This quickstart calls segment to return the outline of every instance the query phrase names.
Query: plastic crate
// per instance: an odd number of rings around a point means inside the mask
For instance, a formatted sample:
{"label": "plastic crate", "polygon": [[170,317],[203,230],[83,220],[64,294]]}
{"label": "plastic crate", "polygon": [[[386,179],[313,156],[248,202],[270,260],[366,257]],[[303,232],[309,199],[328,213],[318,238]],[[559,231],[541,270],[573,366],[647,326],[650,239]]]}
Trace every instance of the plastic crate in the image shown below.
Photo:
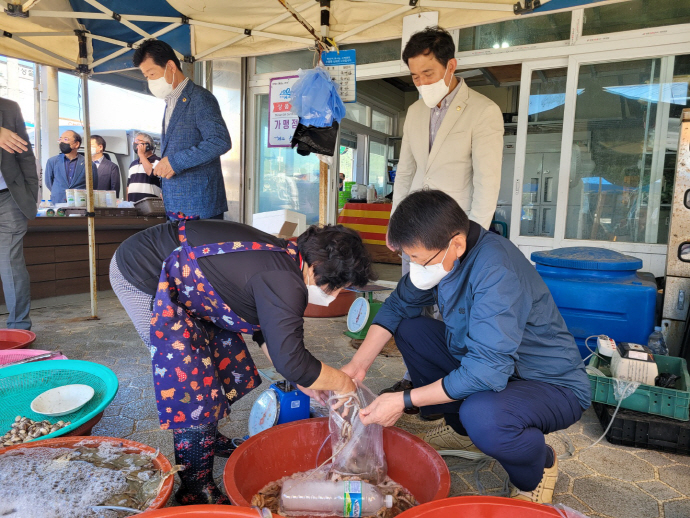
{"label": "plastic crate", "polygon": [[165,216],[165,210],[164,203],[162,199],[157,197],[150,197],[134,202],[134,206],[138,213],[139,214],[145,216]]}
{"label": "plastic crate", "polygon": [[[655,450],[684,455],[690,455],[690,422],[684,422],[628,410],[620,409],[606,437],[609,442],[613,444],[639,448]],[[607,429],[616,407],[594,403],[593,407],[603,428]]]}
{"label": "plastic crate", "polygon": [[[635,392],[621,403],[621,408],[657,415],[682,421],[688,421],[690,417],[690,380],[685,359],[675,357],[655,355],[655,359],[660,373],[671,373],[680,377],[676,385],[677,389],[673,389],[647,385],[640,385]],[[614,396],[614,383],[612,378],[588,374],[591,383],[592,397],[593,402],[614,406],[618,404]],[[610,371],[608,366],[595,354],[589,364],[598,369],[608,376]]]}

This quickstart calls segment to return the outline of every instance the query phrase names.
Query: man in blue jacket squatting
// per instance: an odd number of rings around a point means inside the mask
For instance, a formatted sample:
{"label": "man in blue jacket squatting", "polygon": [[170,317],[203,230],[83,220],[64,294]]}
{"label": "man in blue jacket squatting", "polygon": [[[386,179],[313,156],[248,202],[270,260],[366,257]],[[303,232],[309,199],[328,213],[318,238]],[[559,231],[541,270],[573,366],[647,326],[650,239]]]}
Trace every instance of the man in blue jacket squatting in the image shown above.
{"label": "man in blue jacket squatting", "polygon": [[[379,311],[361,347],[343,371],[360,381],[392,334],[412,377],[415,389],[381,395],[359,414],[364,424],[394,425],[406,408],[421,407],[421,413],[444,413],[446,422],[420,437],[435,448],[482,452],[500,462],[510,477],[513,498],[550,504],[558,474],[557,459],[552,448],[545,444],[544,434],[567,428],[578,421],[590,402],[590,386],[579,351],[543,280],[518,248],[507,239],[488,232],[472,221],[453,199],[440,190],[426,190],[413,193],[400,203],[389,223],[389,243],[411,257],[411,268]],[[444,322],[422,316],[424,307],[438,304]]]}

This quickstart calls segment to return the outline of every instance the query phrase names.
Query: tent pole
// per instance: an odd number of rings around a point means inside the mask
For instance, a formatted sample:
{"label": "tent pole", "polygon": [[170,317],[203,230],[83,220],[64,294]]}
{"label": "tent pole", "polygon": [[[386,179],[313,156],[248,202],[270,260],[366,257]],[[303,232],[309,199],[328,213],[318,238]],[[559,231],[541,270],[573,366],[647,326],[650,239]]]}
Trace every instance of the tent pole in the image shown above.
{"label": "tent pole", "polygon": [[[329,180],[329,165],[320,160],[319,189],[319,224],[322,226],[327,224],[328,220],[328,202]],[[321,39],[325,41],[329,37],[330,15],[330,0],[320,0],[321,20],[320,26],[321,32]],[[334,161],[340,155],[334,153]],[[336,143],[336,150],[338,147],[338,143]]]}
{"label": "tent pole", "polygon": [[97,310],[97,292],[96,257],[95,230],[94,195],[93,174],[93,166],[90,143],[91,139],[90,128],[90,114],[88,88],[88,73],[82,71],[81,75],[82,83],[82,97],[84,105],[84,142],[87,198],[88,233],[89,255],[90,284],[91,304],[91,319],[98,319]]}
{"label": "tent pole", "polygon": [[90,286],[91,304],[91,319],[97,319],[97,286],[96,263],[95,224],[94,201],[93,166],[90,143],[91,139],[90,130],[90,114],[88,88],[88,73],[82,71],[81,75],[82,83],[82,97],[84,105],[84,142],[87,198],[88,235],[89,253]]}

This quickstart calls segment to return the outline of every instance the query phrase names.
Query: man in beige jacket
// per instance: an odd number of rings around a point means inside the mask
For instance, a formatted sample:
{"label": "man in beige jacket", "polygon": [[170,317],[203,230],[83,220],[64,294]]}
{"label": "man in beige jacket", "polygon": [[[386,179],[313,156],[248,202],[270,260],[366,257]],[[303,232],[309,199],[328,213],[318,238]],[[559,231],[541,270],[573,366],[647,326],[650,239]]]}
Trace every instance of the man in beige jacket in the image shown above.
{"label": "man in beige jacket", "polygon": [[[411,36],[404,50],[402,58],[410,70],[413,81],[422,97],[408,109],[404,126],[401,150],[395,181],[392,213],[405,197],[412,192],[425,188],[442,190],[453,198],[473,221],[488,229],[494,216],[500,187],[504,128],[501,110],[493,101],[467,87],[463,80],[455,77],[454,72],[457,66],[454,43],[451,34],[439,27],[430,27]],[[413,388],[407,372],[404,379],[382,392],[396,392]],[[409,272],[409,258],[403,255],[403,276]]]}

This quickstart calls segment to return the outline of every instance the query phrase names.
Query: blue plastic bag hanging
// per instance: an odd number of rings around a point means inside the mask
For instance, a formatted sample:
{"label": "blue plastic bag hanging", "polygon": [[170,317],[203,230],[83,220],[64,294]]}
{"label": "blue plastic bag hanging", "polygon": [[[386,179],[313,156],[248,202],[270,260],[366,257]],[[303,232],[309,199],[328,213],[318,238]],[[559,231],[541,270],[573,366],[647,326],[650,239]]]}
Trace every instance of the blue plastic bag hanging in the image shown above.
{"label": "blue plastic bag hanging", "polygon": [[299,78],[291,88],[291,98],[292,112],[299,116],[301,125],[321,128],[332,126],[334,121],[340,123],[345,114],[345,108],[337,89],[337,85],[333,82],[328,73],[322,66],[307,70],[298,70]]}

